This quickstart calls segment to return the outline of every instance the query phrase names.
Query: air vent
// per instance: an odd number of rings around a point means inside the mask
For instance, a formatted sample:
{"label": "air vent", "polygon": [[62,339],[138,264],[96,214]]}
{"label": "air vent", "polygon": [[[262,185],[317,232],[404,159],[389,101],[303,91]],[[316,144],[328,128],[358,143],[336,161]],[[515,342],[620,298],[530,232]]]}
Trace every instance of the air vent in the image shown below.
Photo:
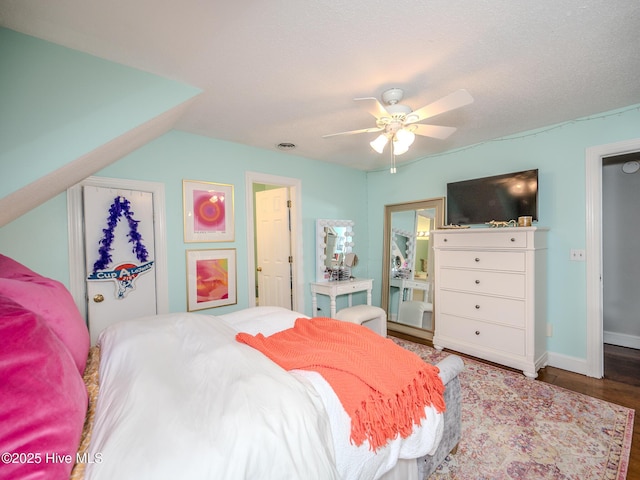
{"label": "air vent", "polygon": [[288,151],[292,150],[296,148],[296,145],[292,143],[286,142],[282,142],[277,145],[277,148],[284,151]]}

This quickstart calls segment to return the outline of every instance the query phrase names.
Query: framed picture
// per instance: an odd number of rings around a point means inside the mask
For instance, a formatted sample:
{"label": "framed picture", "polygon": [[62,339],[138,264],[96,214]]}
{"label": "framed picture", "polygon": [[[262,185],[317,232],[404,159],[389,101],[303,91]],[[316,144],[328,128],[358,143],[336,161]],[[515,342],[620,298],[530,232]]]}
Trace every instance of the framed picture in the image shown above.
{"label": "framed picture", "polygon": [[233,185],[197,181],[183,180],[184,235],[185,242],[223,242],[234,241],[234,210]]}
{"label": "framed picture", "polygon": [[187,250],[187,310],[192,311],[237,304],[236,257],[236,249],[209,249],[207,250]]}

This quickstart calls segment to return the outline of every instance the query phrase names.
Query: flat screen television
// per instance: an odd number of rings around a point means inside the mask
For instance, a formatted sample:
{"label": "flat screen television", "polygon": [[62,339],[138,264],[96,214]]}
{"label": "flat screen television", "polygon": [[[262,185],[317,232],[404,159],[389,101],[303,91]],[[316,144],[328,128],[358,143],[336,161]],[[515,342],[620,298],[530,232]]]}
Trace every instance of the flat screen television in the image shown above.
{"label": "flat screen television", "polygon": [[538,169],[523,171],[456,182],[447,184],[447,224],[460,225],[482,224],[493,220],[498,221],[505,221],[516,220],[521,216],[531,216],[534,221],[538,221]]}

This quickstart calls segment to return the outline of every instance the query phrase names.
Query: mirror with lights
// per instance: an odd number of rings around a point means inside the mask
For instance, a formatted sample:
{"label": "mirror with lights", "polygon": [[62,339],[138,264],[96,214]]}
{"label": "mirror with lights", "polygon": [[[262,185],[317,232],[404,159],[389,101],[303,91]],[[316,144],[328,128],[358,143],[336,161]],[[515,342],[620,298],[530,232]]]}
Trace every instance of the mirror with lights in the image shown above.
{"label": "mirror with lights", "polygon": [[350,220],[318,219],[316,226],[316,281],[321,282],[325,281],[348,280],[351,276],[351,267],[355,266],[357,262],[357,258],[353,251],[354,244],[353,240],[354,232],[353,230],[354,222]]}
{"label": "mirror with lights", "polygon": [[[414,259],[415,232],[398,228],[392,228],[391,245],[391,278],[403,278],[407,279],[412,278]],[[398,217],[393,220],[400,220]],[[401,212],[404,213],[413,213],[411,212]]]}
{"label": "mirror with lights", "polygon": [[444,219],[444,197],[385,206],[384,231],[384,249],[381,306],[387,311],[388,329],[432,340],[434,330],[433,311],[433,252],[430,240],[430,231],[442,227]]}

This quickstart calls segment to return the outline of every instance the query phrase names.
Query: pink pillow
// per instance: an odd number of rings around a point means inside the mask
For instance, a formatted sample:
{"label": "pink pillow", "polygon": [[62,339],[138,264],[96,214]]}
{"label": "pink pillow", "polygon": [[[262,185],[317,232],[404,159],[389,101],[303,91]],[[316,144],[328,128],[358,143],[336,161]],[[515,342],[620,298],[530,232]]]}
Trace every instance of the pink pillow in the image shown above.
{"label": "pink pillow", "polygon": [[41,316],[51,329],[66,346],[71,354],[79,372],[83,374],[90,346],[90,339],[88,329],[71,295],[62,283],[40,275],[12,259],[0,254],[0,294],[9,297],[19,304]]}
{"label": "pink pillow", "polygon": [[68,350],[40,317],[6,297],[0,296],[0,389],[0,450],[4,455],[0,464],[0,479],[68,479],[75,461],[87,408],[87,393],[84,383]]}

